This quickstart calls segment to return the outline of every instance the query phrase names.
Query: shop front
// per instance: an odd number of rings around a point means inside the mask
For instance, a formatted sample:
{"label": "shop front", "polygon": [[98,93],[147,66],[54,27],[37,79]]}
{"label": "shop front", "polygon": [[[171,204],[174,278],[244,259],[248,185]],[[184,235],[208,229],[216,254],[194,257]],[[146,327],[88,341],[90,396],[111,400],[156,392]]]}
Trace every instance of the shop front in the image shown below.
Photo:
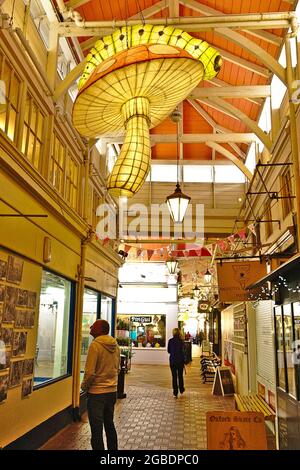
{"label": "shop front", "polygon": [[[172,337],[172,329],[178,326],[178,318],[177,291],[176,284],[167,285],[165,272],[166,268],[164,263],[150,263],[146,266],[141,263],[129,263],[120,269],[119,274],[122,287],[118,291],[116,331],[116,336],[119,344],[125,353],[130,349],[130,364],[168,364],[169,360],[167,349],[168,340]],[[141,283],[141,274],[143,279]]]}
{"label": "shop front", "polygon": [[274,305],[273,312],[273,322],[275,334],[275,358],[276,380],[277,404],[278,430],[279,449],[300,450],[300,330],[300,255],[296,255],[287,262],[251,287],[264,287],[268,281],[272,288]]}

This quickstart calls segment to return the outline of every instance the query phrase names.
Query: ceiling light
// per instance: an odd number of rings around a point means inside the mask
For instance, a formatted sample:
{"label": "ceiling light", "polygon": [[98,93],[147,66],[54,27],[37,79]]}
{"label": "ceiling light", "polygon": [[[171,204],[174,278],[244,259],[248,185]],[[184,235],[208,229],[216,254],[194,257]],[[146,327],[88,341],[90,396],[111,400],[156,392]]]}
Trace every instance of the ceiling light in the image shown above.
{"label": "ceiling light", "polygon": [[170,214],[174,223],[182,223],[189,203],[191,199],[190,197],[182,193],[180,186],[179,179],[179,154],[178,150],[179,142],[178,122],[177,125],[177,182],[175,191],[170,195],[166,198],[166,200]]}
{"label": "ceiling light", "polygon": [[206,273],[204,275],[204,279],[207,284],[211,282],[212,275],[211,274],[209,270],[207,269]]}
{"label": "ceiling light", "polygon": [[195,298],[199,298],[200,294],[200,290],[198,286],[196,284],[195,287],[193,289],[193,294]]}
{"label": "ceiling light", "polygon": [[166,262],[169,273],[170,274],[176,274],[176,273],[178,266],[178,261],[175,259],[172,258],[167,261]]}

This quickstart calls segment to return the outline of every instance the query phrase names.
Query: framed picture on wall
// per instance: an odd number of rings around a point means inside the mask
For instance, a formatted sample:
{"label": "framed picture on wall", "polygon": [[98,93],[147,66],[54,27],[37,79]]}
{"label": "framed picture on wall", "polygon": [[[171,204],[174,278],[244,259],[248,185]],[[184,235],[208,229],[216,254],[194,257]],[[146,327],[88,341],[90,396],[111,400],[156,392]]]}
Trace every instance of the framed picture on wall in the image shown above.
{"label": "framed picture on wall", "polygon": [[0,302],[4,302],[5,298],[5,286],[4,284],[0,284]]}
{"label": "framed picture on wall", "polygon": [[15,311],[15,322],[14,324],[15,328],[21,328],[25,327],[26,321],[26,310],[20,309]]}
{"label": "framed picture on wall", "polygon": [[23,313],[25,313],[25,325],[24,323],[25,328],[33,328],[34,326],[35,315],[35,311],[33,310],[29,310]]}
{"label": "framed picture on wall", "polygon": [[31,359],[26,359],[24,360],[23,371],[23,376],[33,375],[34,367],[34,360],[33,358]]}
{"label": "framed picture on wall", "polygon": [[12,346],[13,334],[13,328],[7,328],[3,327],[1,328],[0,329],[0,341],[3,341],[5,345],[5,347],[10,347]]}
{"label": "framed picture on wall", "polygon": [[32,393],[33,379],[31,378],[29,379],[27,379],[23,380],[22,385],[22,390],[21,397],[24,398],[31,394]]}
{"label": "framed picture on wall", "polygon": [[8,286],[6,286],[5,295],[5,300],[3,316],[2,322],[7,322],[9,323],[14,322],[15,318],[15,313],[18,296],[18,289],[14,287]]}
{"label": "framed picture on wall", "polygon": [[7,262],[3,260],[0,260],[0,279],[4,280],[6,279],[7,271]]}
{"label": "framed picture on wall", "polygon": [[27,306],[30,308],[35,308],[36,306],[36,299],[37,295],[36,292],[34,292],[28,291],[28,301]]}
{"label": "framed picture on wall", "polygon": [[22,280],[23,269],[24,261],[21,259],[13,256],[9,256],[8,258],[7,277],[7,281],[8,281],[19,284]]}
{"label": "framed picture on wall", "polygon": [[10,388],[21,385],[23,374],[23,368],[24,360],[17,360],[19,361],[11,362],[10,372],[9,387]]}
{"label": "framed picture on wall", "polygon": [[13,357],[24,355],[26,351],[27,336],[27,332],[16,332],[15,330],[13,337]]}
{"label": "framed picture on wall", "polygon": [[9,379],[9,374],[0,376],[0,403],[7,399],[7,395]]}
{"label": "framed picture on wall", "polygon": [[23,289],[18,289],[18,297],[17,306],[24,307],[26,307],[28,302],[28,291]]}
{"label": "framed picture on wall", "polygon": [[[6,350],[5,347],[1,346],[1,341],[0,343],[0,371],[7,369],[10,367],[11,357],[11,350]],[[2,341],[3,345],[5,344]]]}

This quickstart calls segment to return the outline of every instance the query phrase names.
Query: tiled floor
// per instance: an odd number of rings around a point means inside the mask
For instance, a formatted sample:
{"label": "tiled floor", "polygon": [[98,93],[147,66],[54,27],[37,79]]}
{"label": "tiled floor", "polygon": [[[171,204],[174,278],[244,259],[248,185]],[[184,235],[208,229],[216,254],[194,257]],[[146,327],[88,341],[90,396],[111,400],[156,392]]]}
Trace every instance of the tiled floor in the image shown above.
{"label": "tiled floor", "polygon": [[[120,450],[170,449],[190,449],[195,450],[206,449],[206,432],[205,415],[207,411],[222,410],[234,410],[233,397],[222,397],[211,395],[212,384],[201,384],[199,369],[199,357],[195,357],[198,353],[195,349],[192,363],[186,367],[185,384],[186,392],[177,399],[172,398],[171,375],[169,366],[155,365],[134,365],[125,378],[127,398],[118,401],[115,410],[115,422],[117,430]],[[90,430],[86,414],[84,414],[81,422],[72,424],[48,441],[43,448],[48,450],[53,449],[61,450],[68,449],[90,449]]]}

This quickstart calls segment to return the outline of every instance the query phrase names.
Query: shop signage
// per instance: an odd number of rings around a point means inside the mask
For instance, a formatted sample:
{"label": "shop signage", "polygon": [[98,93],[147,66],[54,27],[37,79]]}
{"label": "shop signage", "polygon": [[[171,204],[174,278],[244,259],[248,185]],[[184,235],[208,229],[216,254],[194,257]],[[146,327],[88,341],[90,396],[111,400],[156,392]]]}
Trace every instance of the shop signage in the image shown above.
{"label": "shop signage", "polygon": [[230,368],[228,367],[223,366],[221,367],[217,367],[213,385],[213,389],[212,393],[215,395],[233,395],[235,391],[234,388],[233,380]]}
{"label": "shop signage", "polygon": [[207,434],[207,450],[267,450],[267,443],[264,417],[262,413],[250,412],[242,412],[235,411],[231,412],[206,412]]}
{"label": "shop signage", "polygon": [[140,323],[151,323],[152,321],[152,317],[150,316],[131,316],[130,319],[131,322]]}
{"label": "shop signage", "polygon": [[[266,268],[266,263],[258,261],[252,261],[246,262],[225,262],[217,264],[217,270],[219,289],[219,298],[220,302],[225,302],[244,301],[251,300],[249,291],[247,287],[264,277],[267,273]],[[259,292],[261,294],[260,289]]]}

